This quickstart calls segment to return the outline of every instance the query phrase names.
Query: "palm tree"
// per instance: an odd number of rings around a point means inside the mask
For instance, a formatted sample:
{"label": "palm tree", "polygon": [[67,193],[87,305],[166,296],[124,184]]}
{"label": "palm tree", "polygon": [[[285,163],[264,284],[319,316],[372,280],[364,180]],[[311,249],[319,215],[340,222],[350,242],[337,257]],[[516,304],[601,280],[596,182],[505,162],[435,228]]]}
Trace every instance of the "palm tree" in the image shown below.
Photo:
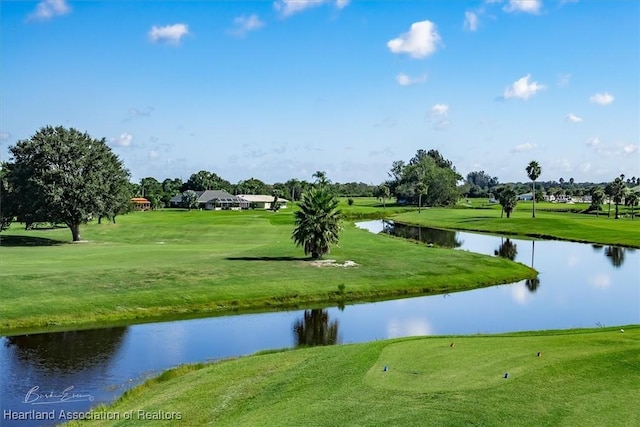
{"label": "palm tree", "polygon": [[597,186],[590,188],[591,201],[591,205],[590,208],[596,210],[596,215],[598,216],[601,204],[603,203],[605,195],[604,192],[601,187]]}
{"label": "palm tree", "polygon": [[633,221],[635,215],[634,211],[634,207],[638,204],[638,202],[640,199],[640,194],[636,192],[630,192],[627,196],[625,201],[628,206],[631,206],[631,216]]}
{"label": "palm tree", "polygon": [[330,183],[330,180],[328,179],[325,171],[317,171],[311,176],[316,179],[316,183],[320,186],[325,186]]}
{"label": "palm tree", "polygon": [[386,202],[385,204],[386,199],[390,197],[390,191],[389,187],[385,184],[383,184],[378,188],[379,193],[378,193],[380,198],[382,199],[383,205],[383,209],[386,209]]}
{"label": "palm tree", "polygon": [[615,204],[615,219],[619,219],[619,209],[618,209],[620,202],[621,204],[626,195],[628,190],[623,180],[623,174],[622,176],[617,178],[611,183],[610,192],[611,190],[611,195]]}
{"label": "palm tree", "polygon": [[[529,178],[532,182],[532,194],[533,206],[532,217],[535,218],[535,201],[536,197],[535,190],[535,182],[541,174],[541,167],[536,160],[530,162],[526,169],[527,174]],[[561,181],[563,181],[562,179],[561,177]]]}
{"label": "palm tree", "polygon": [[420,181],[416,184],[416,189],[415,189],[418,194],[419,199],[418,204],[418,211],[420,214],[421,210],[421,205],[422,195],[427,193],[428,189],[428,187],[424,182]]}
{"label": "palm tree", "polygon": [[500,194],[499,201],[507,218],[510,218],[510,215],[514,209],[517,203],[517,196],[513,188],[507,186]]}
{"label": "palm tree", "polygon": [[297,246],[303,246],[305,255],[311,254],[312,258],[316,259],[330,252],[330,244],[337,243],[341,229],[341,211],[337,208],[339,201],[326,187],[322,186],[308,190],[303,194],[299,206],[299,210],[295,212],[295,228],[292,234],[292,238]]}

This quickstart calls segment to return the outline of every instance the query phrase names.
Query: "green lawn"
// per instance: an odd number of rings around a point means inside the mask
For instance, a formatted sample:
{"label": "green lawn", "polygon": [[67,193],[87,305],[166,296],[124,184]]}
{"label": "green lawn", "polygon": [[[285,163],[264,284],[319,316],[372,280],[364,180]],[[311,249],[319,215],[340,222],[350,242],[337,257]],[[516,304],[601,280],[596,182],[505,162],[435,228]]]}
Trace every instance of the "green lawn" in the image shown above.
{"label": "green lawn", "polygon": [[485,204],[483,209],[478,205],[479,201],[470,201],[469,207],[464,200],[455,208],[433,208],[423,209],[421,213],[414,211],[398,214],[392,217],[397,221],[435,227],[506,234],[597,243],[640,247],[640,219],[623,218],[616,220],[603,215],[599,216],[567,212],[552,212],[545,210],[569,205],[546,203],[537,204],[536,218],[532,218],[532,202],[519,202],[511,218],[501,218],[500,206]]}
{"label": "green lawn", "polygon": [[536,275],[528,267],[499,258],[488,257],[461,251],[431,248],[387,236],[375,235],[346,224],[339,244],[328,257],[340,263],[352,259],[358,267],[315,267],[292,242],[293,217],[290,209],[276,213],[265,211],[196,211],[168,210],[134,213],[118,218],[118,223],[90,224],[82,229],[83,243],[70,243],[69,229],[23,231],[17,225],[0,235],[0,333],[13,334],[29,331],[88,327],[97,324],[130,323],[191,315],[212,315],[237,310],[260,310],[422,294],[451,292],[519,280]]}
{"label": "green lawn", "polygon": [[[119,414],[132,413],[132,421],[92,421],[91,426],[172,425],[206,426],[210,425],[293,426],[383,425],[414,426],[432,425],[577,426],[623,426],[640,425],[640,413],[638,409],[640,366],[640,326],[624,326],[624,334],[617,328],[538,332],[485,336],[427,337],[379,341],[362,344],[303,349],[257,355],[209,364],[183,366],[167,372],[128,392],[114,404],[104,409]],[[178,413],[182,421],[159,422],[141,420],[139,413]]]}

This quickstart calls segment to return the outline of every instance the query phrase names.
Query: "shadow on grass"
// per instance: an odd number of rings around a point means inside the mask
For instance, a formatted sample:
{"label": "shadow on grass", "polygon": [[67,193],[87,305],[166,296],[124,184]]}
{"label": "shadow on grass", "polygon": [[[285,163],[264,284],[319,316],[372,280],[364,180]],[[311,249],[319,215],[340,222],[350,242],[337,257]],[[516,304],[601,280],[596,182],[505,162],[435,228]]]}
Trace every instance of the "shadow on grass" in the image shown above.
{"label": "shadow on grass", "polygon": [[280,257],[275,257],[266,256],[262,257],[228,257],[224,259],[235,261],[307,261],[313,259],[310,257],[292,257],[288,256]]}
{"label": "shadow on grass", "polygon": [[13,235],[0,235],[0,246],[13,247],[26,247],[49,246],[55,246],[67,243],[68,242],[46,238],[29,236]]}

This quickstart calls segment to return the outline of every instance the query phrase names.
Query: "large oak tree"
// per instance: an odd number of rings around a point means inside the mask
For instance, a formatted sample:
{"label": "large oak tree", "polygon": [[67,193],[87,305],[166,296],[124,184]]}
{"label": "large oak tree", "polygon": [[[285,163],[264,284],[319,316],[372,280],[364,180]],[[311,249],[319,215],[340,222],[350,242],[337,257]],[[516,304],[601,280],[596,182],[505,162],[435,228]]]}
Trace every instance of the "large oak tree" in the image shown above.
{"label": "large oak tree", "polygon": [[100,216],[112,218],[126,209],[129,205],[130,192],[128,188],[129,172],[124,167],[121,161],[108,146],[104,138],[99,140],[72,128],[46,126],[42,128],[29,138],[18,142],[9,149],[13,157],[7,165],[7,177],[14,201],[14,207],[17,217],[27,221],[61,223],[66,224],[71,230],[73,241],[80,241],[80,225]]}

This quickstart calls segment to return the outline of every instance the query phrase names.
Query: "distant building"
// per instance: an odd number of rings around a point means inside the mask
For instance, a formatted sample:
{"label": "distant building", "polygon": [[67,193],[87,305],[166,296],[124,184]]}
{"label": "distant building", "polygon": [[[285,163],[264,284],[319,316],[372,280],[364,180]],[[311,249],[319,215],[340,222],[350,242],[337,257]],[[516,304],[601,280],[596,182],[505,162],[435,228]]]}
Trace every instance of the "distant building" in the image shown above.
{"label": "distant building", "polygon": [[149,200],[145,198],[139,197],[141,198],[131,198],[130,201],[134,210],[137,211],[143,211],[150,210],[151,208],[151,204]]}
{"label": "distant building", "polygon": [[[244,199],[240,198],[222,190],[207,190],[203,191],[197,191],[195,192],[198,197],[197,202],[198,209],[216,210],[229,209],[233,210],[246,209],[250,208],[250,202]],[[182,201],[182,194],[178,194],[169,200],[170,207],[186,207]]]}
{"label": "distant building", "polygon": [[517,200],[522,201],[531,201],[533,200],[533,196],[532,193],[525,193],[517,196]]}
{"label": "distant building", "polygon": [[[273,209],[274,196],[264,195],[238,195],[238,197],[248,201],[252,208],[263,209]],[[277,202],[280,208],[286,208],[288,201],[287,199],[282,198],[278,197]]]}

